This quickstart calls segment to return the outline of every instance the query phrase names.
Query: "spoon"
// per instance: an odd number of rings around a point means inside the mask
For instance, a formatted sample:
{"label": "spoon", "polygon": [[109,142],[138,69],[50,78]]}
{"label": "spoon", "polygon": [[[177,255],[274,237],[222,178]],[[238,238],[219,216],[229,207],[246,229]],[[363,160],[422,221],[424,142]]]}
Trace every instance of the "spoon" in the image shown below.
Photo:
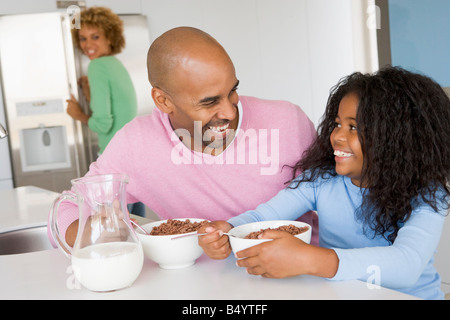
{"label": "spoon", "polygon": [[[171,240],[173,240],[186,237],[193,236],[200,236],[210,234],[208,233],[192,233],[190,234],[185,234],[177,236],[171,238]],[[235,236],[228,233],[223,233],[223,235],[233,236],[233,237]]]}
{"label": "spoon", "polygon": [[135,226],[141,231],[145,234],[148,235],[150,234],[138,224],[132,220],[130,218],[130,222]]}

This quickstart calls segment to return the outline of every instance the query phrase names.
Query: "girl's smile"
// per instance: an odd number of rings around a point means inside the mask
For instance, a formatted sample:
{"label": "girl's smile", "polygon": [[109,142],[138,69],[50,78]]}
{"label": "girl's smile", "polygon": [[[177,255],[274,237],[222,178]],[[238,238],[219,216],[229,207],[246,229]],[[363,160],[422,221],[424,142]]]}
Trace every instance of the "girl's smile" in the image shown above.
{"label": "girl's smile", "polygon": [[359,98],[356,94],[350,93],[343,97],[339,105],[338,115],[337,115],[334,128],[330,136],[330,141],[334,151],[336,166],[336,171],[338,174],[347,176],[351,178],[353,184],[360,186],[361,182],[361,175],[363,164],[363,156],[357,130],[356,115],[359,102]]}
{"label": "girl's smile", "polygon": [[336,162],[337,161],[345,160],[341,158],[348,158],[354,155],[352,154],[354,153],[350,153],[343,151],[339,150],[335,150],[334,153]]}

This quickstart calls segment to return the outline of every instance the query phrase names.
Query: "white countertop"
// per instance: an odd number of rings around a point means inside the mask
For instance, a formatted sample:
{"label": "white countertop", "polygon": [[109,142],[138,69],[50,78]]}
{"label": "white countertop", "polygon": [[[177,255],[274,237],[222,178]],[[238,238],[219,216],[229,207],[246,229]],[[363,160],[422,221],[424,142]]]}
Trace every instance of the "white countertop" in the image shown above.
{"label": "white countertop", "polygon": [[[57,249],[13,255],[0,255],[0,299],[104,299],[207,300],[242,300],[337,299],[416,299],[414,297],[384,288],[372,288],[365,283],[357,280],[337,282],[310,276],[300,276],[284,279],[267,279],[247,274],[245,269],[235,266],[236,259],[232,256],[225,260],[213,260],[204,255],[200,257],[195,265],[184,269],[172,270],[161,269],[157,264],[146,258],[141,274],[131,287],[113,292],[105,293],[96,293],[78,286],[70,267],[70,261]],[[0,232],[21,228],[45,225],[50,207],[57,194],[49,191],[34,187],[24,187],[11,190],[0,190],[0,200],[3,206],[0,216]]]}
{"label": "white countertop", "polygon": [[32,186],[26,186],[10,189],[0,190],[0,202],[1,206],[0,213],[0,233],[6,232],[17,229],[43,226],[47,225],[47,217],[52,204],[59,194],[51,191]]}
{"label": "white countertop", "polygon": [[413,299],[415,298],[392,290],[381,288],[369,288],[367,284],[358,280],[337,282],[310,276],[300,276],[283,279],[268,279],[247,274],[244,269],[235,265],[235,258],[231,256],[225,260],[210,260],[206,255],[202,255],[193,266],[184,269],[170,270],[161,269],[158,265],[146,258],[140,275],[131,287],[113,292],[97,293],[78,286],[71,271],[70,261],[57,249],[32,253],[4,256],[0,256],[0,282],[2,286],[0,293],[0,299],[139,299],[162,300],[244,300],[337,299]]}

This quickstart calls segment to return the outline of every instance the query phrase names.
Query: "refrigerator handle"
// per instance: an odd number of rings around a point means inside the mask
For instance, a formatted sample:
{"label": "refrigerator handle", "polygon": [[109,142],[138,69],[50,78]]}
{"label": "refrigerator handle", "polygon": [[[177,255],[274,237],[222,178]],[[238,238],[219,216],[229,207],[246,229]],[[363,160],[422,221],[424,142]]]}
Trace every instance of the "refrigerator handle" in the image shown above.
{"label": "refrigerator handle", "polygon": [[8,136],[8,132],[6,130],[3,126],[3,125],[0,124],[0,139],[2,139]]}

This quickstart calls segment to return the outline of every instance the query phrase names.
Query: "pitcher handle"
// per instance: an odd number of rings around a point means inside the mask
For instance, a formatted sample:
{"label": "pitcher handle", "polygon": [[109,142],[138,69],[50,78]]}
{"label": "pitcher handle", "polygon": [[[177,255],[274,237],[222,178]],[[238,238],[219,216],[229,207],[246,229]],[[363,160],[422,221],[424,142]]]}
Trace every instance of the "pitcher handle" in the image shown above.
{"label": "pitcher handle", "polygon": [[50,216],[50,228],[52,236],[58,246],[69,259],[72,253],[72,249],[67,243],[60,235],[60,234],[57,222],[57,213],[60,205],[62,201],[68,200],[77,203],[77,198],[73,195],[66,193],[57,197],[53,203]]}

